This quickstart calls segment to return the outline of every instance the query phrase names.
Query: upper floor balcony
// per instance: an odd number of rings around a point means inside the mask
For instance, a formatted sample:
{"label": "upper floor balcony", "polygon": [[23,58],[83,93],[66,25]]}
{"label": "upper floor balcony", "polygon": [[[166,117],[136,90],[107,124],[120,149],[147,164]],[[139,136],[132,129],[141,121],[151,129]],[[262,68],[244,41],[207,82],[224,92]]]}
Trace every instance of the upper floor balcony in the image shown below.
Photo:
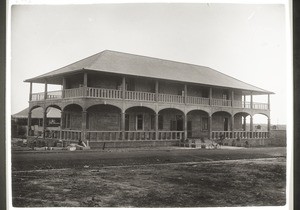
{"label": "upper floor balcony", "polygon": [[149,102],[168,103],[177,104],[196,105],[207,106],[220,107],[224,107],[243,108],[248,109],[269,110],[269,104],[267,103],[250,102],[243,100],[230,100],[215,98],[189,96],[184,94],[180,95],[176,95],[163,93],[159,93],[135,91],[111,89],[88,87],[81,87],[77,88],[67,89],[56,91],[50,91],[38,93],[32,93],[30,96],[30,101],[38,101],[59,100],[81,98],[89,98],[106,99],[117,100],[134,101]]}

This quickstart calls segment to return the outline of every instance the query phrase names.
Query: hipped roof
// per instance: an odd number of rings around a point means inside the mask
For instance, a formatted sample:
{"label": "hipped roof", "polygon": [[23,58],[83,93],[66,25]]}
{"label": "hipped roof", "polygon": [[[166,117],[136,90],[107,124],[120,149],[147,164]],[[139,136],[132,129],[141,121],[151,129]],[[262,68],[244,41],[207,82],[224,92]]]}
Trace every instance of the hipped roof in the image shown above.
{"label": "hipped roof", "polygon": [[47,78],[48,83],[52,81],[61,84],[62,76],[89,70],[93,71],[125,75],[146,77],[150,78],[167,80],[198,84],[245,90],[258,94],[263,94],[274,93],[246,83],[208,67],[178,62],[143,56],[106,50],[71,64],[53,71],[24,81],[27,82],[44,83]]}
{"label": "hipped roof", "polygon": [[[60,110],[55,108],[49,107],[47,110],[47,118],[61,118],[61,112]],[[37,108],[32,110],[31,118],[43,118],[43,109],[41,108]],[[28,118],[28,112],[29,108],[27,108],[17,113],[12,115],[13,118]]]}

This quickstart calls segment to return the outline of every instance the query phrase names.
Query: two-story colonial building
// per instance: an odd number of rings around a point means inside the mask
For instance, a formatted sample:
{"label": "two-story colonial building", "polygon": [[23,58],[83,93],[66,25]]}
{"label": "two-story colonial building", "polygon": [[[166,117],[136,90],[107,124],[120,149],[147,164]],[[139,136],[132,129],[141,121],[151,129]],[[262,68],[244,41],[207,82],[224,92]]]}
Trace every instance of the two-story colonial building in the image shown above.
{"label": "two-story colonial building", "polygon": [[[180,139],[195,138],[203,138],[216,139],[223,135],[227,138],[261,139],[269,137],[270,125],[270,97],[273,93],[251,85],[207,67],[166,60],[106,50],[61,68],[25,81],[30,83],[28,125],[30,129],[32,110],[38,107],[42,107],[44,111],[44,123],[47,117],[47,108],[52,107],[61,110],[61,129],[51,134],[52,138],[77,141],[81,139],[91,145],[104,142],[120,146],[147,145],[176,145]],[[267,116],[268,132],[256,132],[253,128],[253,117],[256,113]],[[34,83],[42,83],[46,86],[43,93],[32,93],[32,87]],[[254,95],[267,95],[268,103],[256,103],[252,100]],[[47,91],[49,84],[61,85],[61,90],[55,91]],[[250,127],[246,128],[246,116],[250,116]],[[47,126],[45,122],[43,131],[47,131]],[[47,139],[47,132],[43,133]]]}

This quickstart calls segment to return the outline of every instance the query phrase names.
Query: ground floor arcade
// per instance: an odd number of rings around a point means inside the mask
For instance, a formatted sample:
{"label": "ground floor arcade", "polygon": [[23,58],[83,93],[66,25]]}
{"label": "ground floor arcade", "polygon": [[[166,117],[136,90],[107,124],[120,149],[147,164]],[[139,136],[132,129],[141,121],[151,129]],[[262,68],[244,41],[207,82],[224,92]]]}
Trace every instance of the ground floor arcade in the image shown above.
{"label": "ground floor arcade", "polygon": [[[227,138],[268,138],[270,129],[270,118],[266,115],[266,121],[268,125],[268,130],[264,131],[255,131],[253,124],[253,115],[246,112],[241,112],[231,113],[227,111],[221,110],[210,112],[206,110],[196,109],[185,111],[178,108],[163,108],[155,110],[149,107],[143,106],[130,106],[125,109],[109,104],[95,104],[88,107],[84,107],[78,104],[73,103],[65,106],[53,105],[44,108],[43,123],[43,138],[55,138],[65,140],[99,141],[114,140],[176,140],[196,138],[201,139],[218,139],[222,137]],[[49,130],[47,123],[47,110],[49,107],[58,108],[61,112],[60,128],[56,130]],[[31,116],[31,112],[36,108],[43,108],[36,106],[30,108],[28,116],[28,129],[32,123]],[[30,129],[27,135],[32,135]]]}

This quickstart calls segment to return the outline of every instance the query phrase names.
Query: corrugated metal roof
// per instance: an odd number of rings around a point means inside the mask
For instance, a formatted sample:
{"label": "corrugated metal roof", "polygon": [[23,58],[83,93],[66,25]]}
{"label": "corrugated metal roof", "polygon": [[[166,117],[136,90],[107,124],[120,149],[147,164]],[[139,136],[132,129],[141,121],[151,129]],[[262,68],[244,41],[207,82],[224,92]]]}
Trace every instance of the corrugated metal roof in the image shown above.
{"label": "corrugated metal roof", "polygon": [[[61,112],[60,110],[55,108],[49,107],[47,110],[47,118],[61,118]],[[13,118],[28,118],[28,112],[29,108],[27,108],[17,113],[12,115]],[[43,118],[43,109],[41,108],[37,108],[32,110],[32,114],[31,117],[34,118]]]}
{"label": "corrugated metal roof", "polygon": [[71,64],[61,68],[25,81],[26,82],[43,82],[43,79],[50,77],[60,76],[64,74],[70,73],[84,69],[89,70],[135,76],[139,76],[160,79],[184,82],[223,87],[252,91],[260,93],[272,93],[272,92],[256,87],[224,74],[208,67],[178,62],[143,56],[106,50]]}

